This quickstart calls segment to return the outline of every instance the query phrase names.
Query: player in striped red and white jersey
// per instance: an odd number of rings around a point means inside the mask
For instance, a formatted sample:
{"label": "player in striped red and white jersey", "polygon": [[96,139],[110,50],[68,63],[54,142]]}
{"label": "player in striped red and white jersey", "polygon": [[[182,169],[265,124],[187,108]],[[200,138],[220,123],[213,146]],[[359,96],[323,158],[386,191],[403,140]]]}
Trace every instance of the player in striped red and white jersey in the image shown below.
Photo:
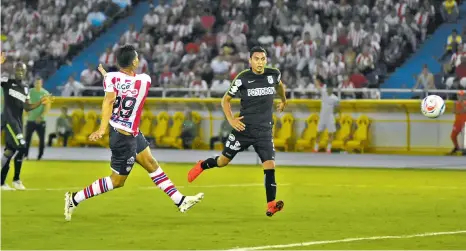
{"label": "player in striped red and white jersey", "polygon": [[103,86],[106,93],[115,93],[116,98],[113,104],[113,110],[110,118],[109,123],[113,128],[119,129],[137,136],[139,132],[138,129],[142,112],[149,88],[151,84],[151,78],[146,74],[140,74],[128,75],[127,73],[121,72],[110,72],[105,75]]}
{"label": "player in striped red and white jersey", "polygon": [[104,135],[110,124],[110,138],[109,143],[112,155],[110,165],[113,172],[110,176],[96,180],[92,184],[77,192],[65,194],[65,219],[69,221],[78,204],[87,199],[123,186],[135,162],[141,165],[149,174],[152,181],[171,198],[181,212],[185,212],[200,201],[203,197],[203,192],[193,196],[185,196],[178,191],[172,182],[167,176],[152,155],[147,141],[139,130],[139,125],[142,112],[151,82],[151,78],[146,74],[135,74],[139,64],[138,55],[134,47],[130,45],[126,45],[118,49],[116,58],[120,71],[107,73],[100,64],[99,70],[104,76],[104,87],[105,95],[102,107],[102,117],[99,129],[88,137],[92,141],[96,141]]}

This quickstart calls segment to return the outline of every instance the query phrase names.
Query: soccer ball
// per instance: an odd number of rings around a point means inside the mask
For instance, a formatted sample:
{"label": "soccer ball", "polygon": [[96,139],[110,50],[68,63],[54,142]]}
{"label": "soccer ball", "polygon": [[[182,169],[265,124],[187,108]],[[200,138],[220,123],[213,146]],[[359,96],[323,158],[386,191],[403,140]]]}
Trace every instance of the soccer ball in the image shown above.
{"label": "soccer ball", "polygon": [[421,111],[423,115],[429,118],[436,118],[440,116],[444,113],[445,109],[445,103],[443,99],[439,96],[435,95],[430,95],[428,96],[422,100],[421,107]]}

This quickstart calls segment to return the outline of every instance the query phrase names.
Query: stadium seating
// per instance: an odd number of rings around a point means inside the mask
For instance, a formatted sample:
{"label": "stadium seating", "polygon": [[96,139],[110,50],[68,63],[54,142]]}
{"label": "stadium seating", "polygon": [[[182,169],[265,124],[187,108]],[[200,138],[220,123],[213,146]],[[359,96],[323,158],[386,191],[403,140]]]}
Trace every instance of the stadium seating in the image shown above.
{"label": "stadium seating", "polygon": [[316,138],[317,132],[317,128],[318,124],[319,116],[318,114],[312,114],[306,119],[305,123],[305,127],[302,133],[300,138],[297,140],[296,145],[296,150],[301,151],[312,148],[313,145]]}
{"label": "stadium seating", "polygon": [[152,136],[153,136],[155,140],[157,145],[159,145],[161,141],[162,143],[162,138],[166,136],[168,131],[169,125],[170,116],[169,115],[167,112],[160,112],[156,117],[156,124],[154,130],[153,128],[153,132]]}
{"label": "stadium seating", "polygon": [[202,126],[202,115],[197,112],[193,112],[195,111],[191,112],[192,119],[195,125],[198,129],[198,133],[196,137],[194,139],[192,144],[192,148],[195,149],[208,149],[209,147],[203,140],[204,132]]}
{"label": "stadium seating", "polygon": [[370,122],[369,118],[365,115],[362,115],[357,119],[356,124],[356,128],[352,135],[352,138],[347,142],[346,149],[347,151],[356,150],[363,154],[369,145],[369,134]]}
{"label": "stadium seating", "polygon": [[276,149],[284,149],[285,152],[289,150],[290,144],[290,140],[292,139],[294,130],[294,118],[292,114],[290,113],[286,113],[288,114],[283,115],[280,120],[281,122],[281,126],[278,130],[275,137],[274,138],[274,144]]}
{"label": "stadium seating", "polygon": [[335,137],[332,143],[332,148],[334,149],[338,149],[345,150],[346,144],[346,143],[351,135],[352,130],[353,126],[353,119],[351,116],[343,114],[338,120],[339,124],[339,128],[335,135]]}
{"label": "stadium seating", "polygon": [[73,144],[78,145],[83,145],[94,144],[90,142],[89,142],[88,138],[91,133],[94,132],[98,125],[98,116],[96,112],[92,110],[90,112],[89,110],[85,116],[85,120],[84,124],[80,130],[76,132],[75,131],[75,136],[73,138]]}
{"label": "stadium seating", "polygon": [[143,133],[143,135],[151,136],[152,135],[152,131],[154,128],[154,121],[155,117],[153,113],[149,110],[147,109],[145,110],[144,110],[142,114],[141,119],[139,130]]}
{"label": "stadium seating", "polygon": [[161,137],[160,144],[159,143],[160,146],[171,147],[178,149],[182,149],[182,141],[180,137],[182,132],[184,120],[185,118],[184,114],[181,112],[175,112],[172,117],[172,124],[170,128],[168,129],[168,133],[165,137]]}

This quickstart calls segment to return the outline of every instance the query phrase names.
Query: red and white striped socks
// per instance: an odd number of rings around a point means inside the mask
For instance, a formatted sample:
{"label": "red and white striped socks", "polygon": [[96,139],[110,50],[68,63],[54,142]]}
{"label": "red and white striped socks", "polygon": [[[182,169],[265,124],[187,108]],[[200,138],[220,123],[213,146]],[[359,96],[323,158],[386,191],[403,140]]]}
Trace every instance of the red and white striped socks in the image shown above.
{"label": "red and white striped socks", "polygon": [[74,202],[79,203],[83,201],[103,193],[113,190],[113,184],[110,177],[105,177],[95,181],[90,185],[82,190],[76,193],[74,197]]}
{"label": "red and white striped socks", "polygon": [[172,199],[174,203],[178,205],[181,201],[183,197],[183,196],[176,188],[172,182],[163,171],[161,167],[159,167],[155,172],[151,173],[149,173],[149,175],[154,183],[158,187],[163,191]]}

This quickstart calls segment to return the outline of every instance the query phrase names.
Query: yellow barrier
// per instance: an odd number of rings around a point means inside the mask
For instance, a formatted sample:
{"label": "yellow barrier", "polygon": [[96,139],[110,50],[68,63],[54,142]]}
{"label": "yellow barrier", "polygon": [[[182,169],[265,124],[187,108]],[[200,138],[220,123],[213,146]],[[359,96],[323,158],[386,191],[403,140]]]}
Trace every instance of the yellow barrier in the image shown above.
{"label": "yellow barrier", "polygon": [[[447,118],[437,119],[433,120],[420,116],[420,108],[421,100],[397,100],[391,99],[389,100],[342,100],[340,104],[340,112],[357,114],[366,113],[380,113],[384,114],[397,113],[396,117],[389,117],[379,116],[375,118],[370,117],[372,121],[382,123],[392,123],[396,125],[404,124],[403,129],[407,132],[402,132],[406,137],[405,147],[396,147],[396,148],[375,146],[371,147],[373,153],[387,150],[391,151],[414,152],[420,153],[421,149],[418,145],[413,150],[411,139],[412,130],[416,130],[420,123],[434,123],[438,124],[453,123]],[[203,118],[208,121],[210,136],[212,136],[214,131],[214,121],[223,119],[219,113],[215,117],[212,112],[221,110],[220,105],[221,99],[217,98],[148,98],[146,101],[146,108],[161,111],[170,109],[179,111],[188,108],[192,110],[200,110],[209,111],[209,115]],[[57,97],[53,105],[54,110],[55,109],[65,106],[72,110],[80,107],[87,108],[92,107],[92,109],[98,110],[102,101],[102,97]],[[317,113],[319,112],[321,100],[296,99],[292,99],[288,101],[287,112],[301,112],[302,114]],[[446,101],[446,114],[451,113],[454,103],[451,101]],[[237,111],[239,107],[239,99],[232,99],[233,110]],[[429,151],[434,152],[436,147],[431,147]],[[296,121],[303,121],[303,118],[296,118]],[[443,146],[443,150],[446,150],[447,146]],[[280,102],[277,98],[276,102]]]}
{"label": "yellow barrier", "polygon": [[[404,99],[402,100],[392,99],[382,100],[362,99],[360,100],[342,100],[340,106],[342,110],[350,109],[352,111],[378,111],[378,109],[391,109],[402,110],[413,113],[420,111],[421,100],[408,100]],[[221,98],[146,98],[146,105],[160,105],[183,104],[219,105],[220,105]],[[102,97],[57,97],[52,107],[65,106],[69,106],[100,105],[102,101]],[[311,108],[319,108],[321,100],[297,99],[289,99],[287,103],[291,106],[297,105],[304,106]],[[446,111],[448,112],[454,105],[453,101],[446,101]],[[240,99],[233,99],[231,104],[239,104]],[[279,102],[278,98],[275,102]]]}

